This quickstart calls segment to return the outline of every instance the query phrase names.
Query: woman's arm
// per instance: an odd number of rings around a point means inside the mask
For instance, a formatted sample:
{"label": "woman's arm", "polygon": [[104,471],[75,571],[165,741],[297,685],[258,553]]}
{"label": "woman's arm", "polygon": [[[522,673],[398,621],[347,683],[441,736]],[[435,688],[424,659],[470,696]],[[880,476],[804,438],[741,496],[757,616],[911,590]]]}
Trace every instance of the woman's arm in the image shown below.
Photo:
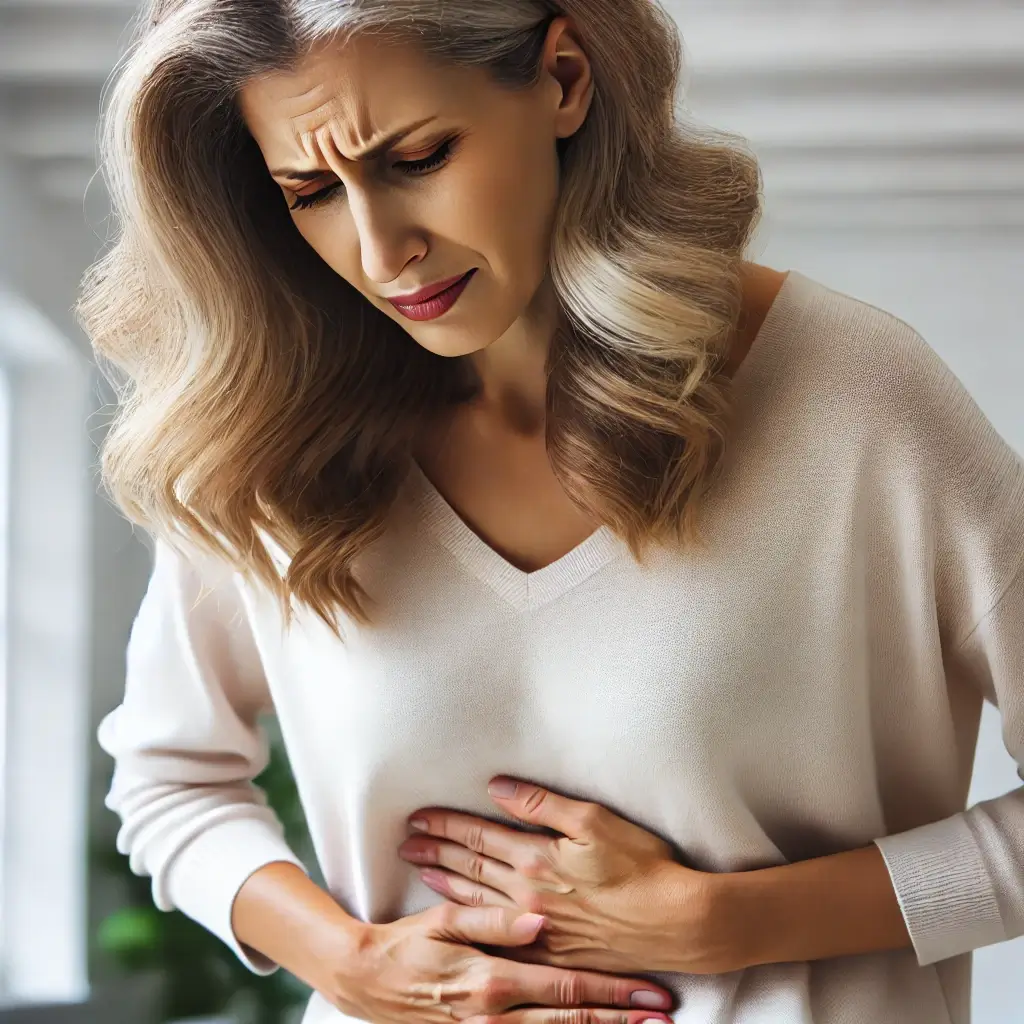
{"label": "woman's arm", "polygon": [[[921,965],[1024,935],[1024,784],[946,818],[904,832],[877,838],[874,842],[884,856]],[[950,686],[972,687],[1000,712],[1004,745],[1017,766],[1017,774],[1024,782],[1024,563],[1024,464],[1016,465],[1020,504],[1002,556],[1017,559],[1019,567],[1010,582],[1000,587],[990,607],[966,638],[945,657]],[[979,566],[979,575],[997,576],[996,561]]]}
{"label": "woman's arm", "polygon": [[768,963],[812,960],[910,947],[910,938],[885,861],[875,845],[791,864],[715,876],[711,910],[705,919],[710,930],[722,929],[721,935],[706,940],[734,952],[733,970]]}
{"label": "woman's arm", "polygon": [[[890,451],[891,481],[907,517],[907,540],[925,546],[944,672],[933,693],[907,694],[908,708],[925,699],[952,710],[967,707],[966,693],[982,698],[1000,711],[1003,741],[1024,782],[1024,460],[998,433],[951,370],[915,331],[887,351],[872,351],[862,370],[872,382],[872,407],[877,417],[877,437]],[[919,963],[923,966],[1024,934],[1024,785],[946,817],[909,827],[906,821],[872,841],[881,856]],[[748,892],[767,887],[789,894],[798,943],[811,949],[831,948],[847,927],[866,952],[897,936],[886,923],[869,932],[853,897],[864,897],[889,923],[893,906],[871,850],[775,869],[742,881]],[[804,897],[809,888],[824,900],[819,922]],[[852,890],[850,900],[828,892],[831,886]],[[769,895],[769,910],[779,902]],[[831,922],[826,907],[837,915]]]}
{"label": "woman's arm", "polygon": [[[921,966],[1024,934],[1024,790],[1023,786],[940,820],[876,838],[871,847],[805,862],[726,876],[718,892],[726,919],[739,917],[750,945],[743,950],[752,963],[815,959],[842,951],[855,954],[903,946],[908,935]],[[1024,781],[1024,461],[996,432],[961,384],[919,337],[907,358],[886,364],[905,367],[879,392],[891,439],[904,438],[906,465],[915,465],[935,551],[933,571],[938,619],[950,646],[942,651],[948,690],[973,690],[1001,712],[1003,740]]]}
{"label": "woman's arm", "polygon": [[305,870],[283,837],[283,828],[253,780],[267,766],[270,749],[257,719],[271,704],[262,669],[230,569],[199,553],[187,559],[163,543],[158,543],[150,582],[134,624],[128,647],[124,701],[101,722],[98,738],[101,747],[115,759],[114,772],[106,803],[122,820],[116,843],[137,875],[152,877],[153,902],[161,910],[179,909],[223,940],[253,973],[272,974],[277,964],[240,946],[230,922],[233,899],[249,877],[272,862],[290,862],[298,872]]}
{"label": "woman's arm", "polygon": [[233,932],[241,944],[284,968],[319,992],[333,992],[337,987],[337,971],[355,960],[366,932],[367,925],[347,914],[329,894],[318,886],[299,868],[289,862],[276,862],[262,868],[248,878],[234,900],[231,921]]}

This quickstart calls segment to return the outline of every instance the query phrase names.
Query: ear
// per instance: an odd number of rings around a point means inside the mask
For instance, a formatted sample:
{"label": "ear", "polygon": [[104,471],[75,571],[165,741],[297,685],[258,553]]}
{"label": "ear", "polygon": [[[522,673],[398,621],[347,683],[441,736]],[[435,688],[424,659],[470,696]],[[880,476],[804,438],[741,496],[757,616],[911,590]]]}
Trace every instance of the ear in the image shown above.
{"label": "ear", "polygon": [[584,123],[593,98],[594,86],[591,61],[580,43],[574,24],[567,16],[560,16],[552,20],[545,43],[542,60],[542,71],[558,86],[558,102],[554,123],[556,138],[567,138],[575,134]]}

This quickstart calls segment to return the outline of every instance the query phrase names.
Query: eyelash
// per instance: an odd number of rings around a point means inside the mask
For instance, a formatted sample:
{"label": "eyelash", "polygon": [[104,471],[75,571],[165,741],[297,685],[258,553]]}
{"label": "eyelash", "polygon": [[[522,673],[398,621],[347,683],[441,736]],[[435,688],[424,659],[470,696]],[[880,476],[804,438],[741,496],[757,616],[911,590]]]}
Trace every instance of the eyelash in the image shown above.
{"label": "eyelash", "polygon": [[[456,142],[455,138],[444,141],[429,157],[416,161],[398,161],[394,166],[402,169],[402,173],[412,176],[418,176],[438,169],[449,161],[454,150]],[[341,186],[341,182],[335,182],[313,193],[295,196],[290,208],[292,210],[303,210],[322,202],[332,194]]]}

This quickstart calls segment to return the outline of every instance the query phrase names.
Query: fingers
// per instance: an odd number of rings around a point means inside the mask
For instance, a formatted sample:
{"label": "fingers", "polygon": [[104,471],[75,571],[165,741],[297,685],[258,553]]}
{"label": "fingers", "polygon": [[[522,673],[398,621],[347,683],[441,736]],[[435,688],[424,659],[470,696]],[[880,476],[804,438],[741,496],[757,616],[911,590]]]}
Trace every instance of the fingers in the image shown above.
{"label": "fingers", "polygon": [[458,812],[446,810],[442,813],[434,811],[417,812],[417,817],[425,822],[427,827],[414,835],[425,835],[448,840],[475,853],[517,867],[524,859],[531,860],[538,849],[543,849],[551,842],[551,838]]}
{"label": "fingers", "polygon": [[462,905],[475,907],[488,906],[504,907],[522,914],[524,908],[508,895],[495,889],[471,881],[459,875],[432,869],[421,870],[421,880],[434,891]]}
{"label": "fingers", "polygon": [[[476,1007],[494,1015],[523,1004],[564,1010],[592,1007],[650,1010],[644,1017],[661,1019],[672,1004],[672,996],[665,990],[648,982],[634,980],[617,975],[514,961],[500,957],[487,956],[486,976],[477,978],[482,983]],[[446,902],[423,913],[434,937],[473,946],[523,947],[533,942],[544,920],[540,915],[519,913],[502,907],[466,907]],[[617,1021],[626,1020],[626,1024],[638,1024],[642,1017],[620,1014]],[[605,1024],[594,1017],[592,1024]],[[557,1024],[568,1024],[564,1016]]]}
{"label": "fingers", "polygon": [[534,1008],[513,1011],[499,1015],[482,1015],[465,1018],[461,1024],[643,1024],[649,1020],[653,1024],[671,1024],[671,1018],[664,1014],[647,1011],[626,1011],[585,1008],[567,1009]]}
{"label": "fingers", "polygon": [[638,1007],[656,1011],[646,1015],[654,1017],[659,1016],[658,1010],[668,1010],[671,1005],[671,995],[651,984],[609,974],[510,961],[498,958],[498,965],[493,965],[495,975],[520,995],[512,1005],[528,1003],[550,1008],[577,1008],[591,1006],[626,1009]]}
{"label": "fingers", "polygon": [[512,908],[487,906],[481,907],[467,907],[452,903],[444,903],[426,912],[430,916],[432,933],[438,938],[447,939],[469,945],[485,944],[499,946],[516,946],[528,944],[534,940],[544,920],[541,915],[522,913]]}
{"label": "fingers", "polygon": [[495,788],[496,778],[489,789],[492,797],[515,816],[525,821],[550,828],[572,839],[583,839],[592,832],[604,809],[595,804],[566,797],[534,784],[509,779],[504,781],[506,785]]}
{"label": "fingers", "polygon": [[[516,870],[508,864],[489,856],[478,853],[458,843],[430,838],[412,837],[400,846],[399,853],[401,857],[425,868],[438,867],[449,869],[474,881],[510,894],[520,877]],[[536,857],[537,853],[527,852],[524,862]]]}

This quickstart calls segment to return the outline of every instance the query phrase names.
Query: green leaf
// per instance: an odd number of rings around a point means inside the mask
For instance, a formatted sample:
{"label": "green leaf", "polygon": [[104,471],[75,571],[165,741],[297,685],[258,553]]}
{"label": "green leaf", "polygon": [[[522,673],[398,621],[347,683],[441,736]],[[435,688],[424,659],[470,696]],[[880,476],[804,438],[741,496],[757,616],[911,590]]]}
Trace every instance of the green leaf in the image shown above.
{"label": "green leaf", "polygon": [[159,911],[151,907],[127,907],[110,914],[98,927],[96,937],[98,947],[122,966],[134,970],[145,969],[158,963],[163,942],[163,931]]}

